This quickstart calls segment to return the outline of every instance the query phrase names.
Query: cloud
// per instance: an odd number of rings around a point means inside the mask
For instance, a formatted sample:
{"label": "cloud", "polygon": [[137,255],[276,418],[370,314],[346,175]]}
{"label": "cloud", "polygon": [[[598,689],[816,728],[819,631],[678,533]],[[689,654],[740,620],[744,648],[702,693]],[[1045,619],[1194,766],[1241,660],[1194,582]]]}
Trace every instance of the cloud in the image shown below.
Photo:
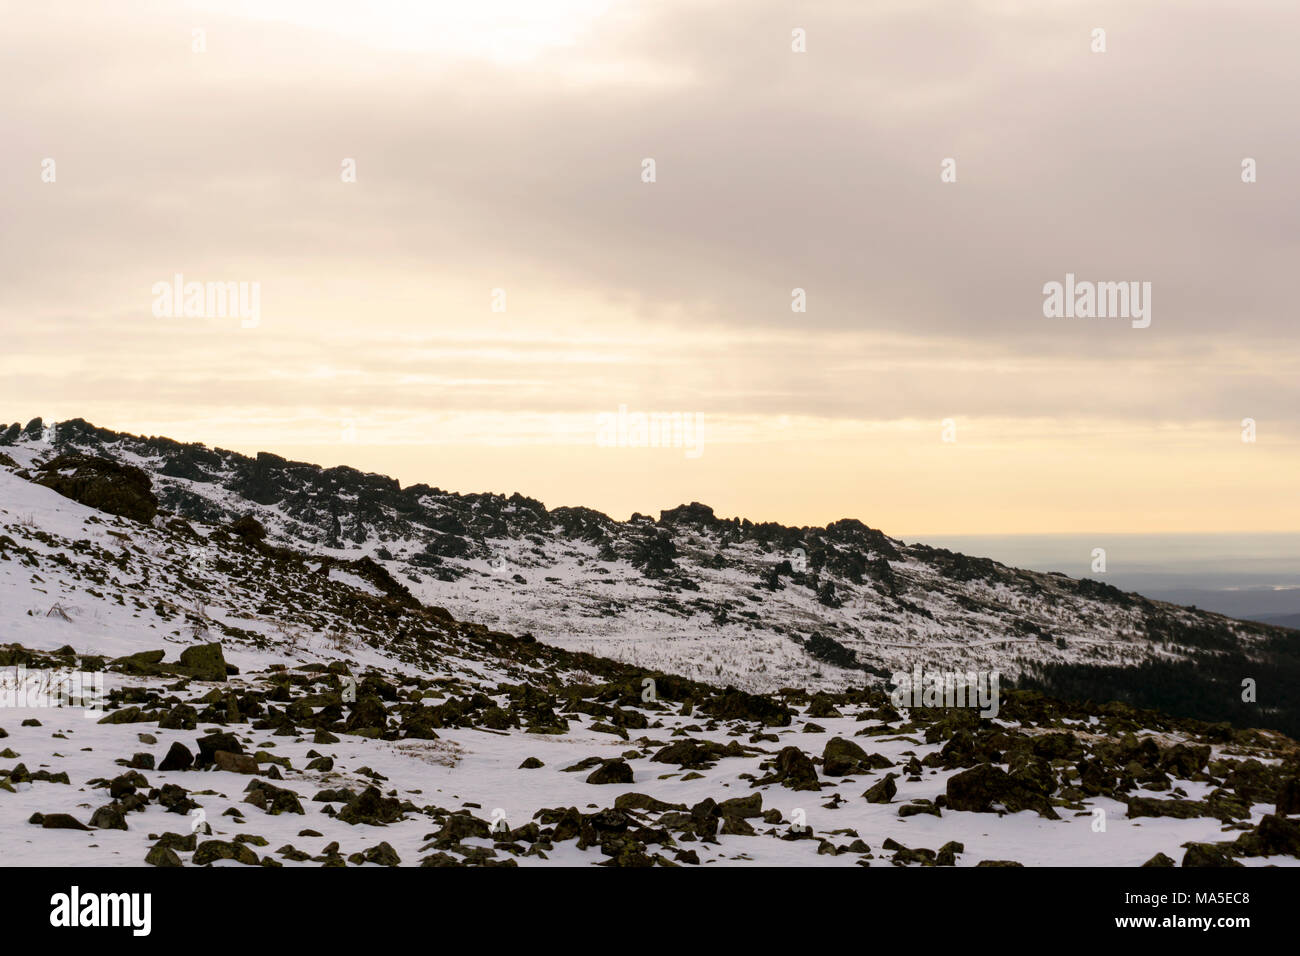
{"label": "cloud", "polygon": [[[1300,15],[1292,4],[1257,1],[1230,7],[1112,3],[829,2],[806,8],[778,0],[436,4],[249,3],[41,4],[9,12],[0,42],[0,121],[7,133],[0,174],[4,404],[40,400],[150,414],[229,421],[260,410],[287,420],[335,405],[415,415],[432,407],[463,414],[583,415],[629,402],[763,422],[782,415],[829,422],[927,421],[946,416],[1188,424],[1256,416],[1298,437],[1293,284],[1300,147],[1285,120],[1300,108],[1300,65],[1290,47]],[[151,286],[180,272],[195,280],[260,282],[264,321],[255,331],[217,320],[161,324],[149,314]],[[1135,331],[1126,320],[1043,318],[1043,285],[1070,272],[1087,279],[1152,282],[1152,327]],[[494,288],[509,293],[507,314],[489,312]],[[1258,183],[1240,181],[1243,158],[1258,161]],[[807,30],[807,53],[791,52],[792,28]],[[790,312],[793,288],[806,290],[808,312]],[[57,183],[40,181],[42,159],[57,161]],[[1106,29],[1107,52],[1090,52],[1093,28]],[[356,160],[357,183],[340,181],[343,160]],[[957,182],[940,182],[944,159],[956,160]],[[656,160],[657,182],[640,181],[645,157]],[[203,29],[206,52],[193,52],[193,29]]]}

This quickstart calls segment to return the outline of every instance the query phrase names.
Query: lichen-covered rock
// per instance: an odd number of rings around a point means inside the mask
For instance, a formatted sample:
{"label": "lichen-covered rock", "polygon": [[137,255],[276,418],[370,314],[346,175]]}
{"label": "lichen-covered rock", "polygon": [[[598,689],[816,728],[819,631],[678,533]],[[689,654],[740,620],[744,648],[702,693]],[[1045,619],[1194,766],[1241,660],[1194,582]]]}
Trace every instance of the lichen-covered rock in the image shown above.
{"label": "lichen-covered rock", "polygon": [[892,801],[897,792],[897,786],[895,782],[897,774],[891,772],[862,794],[868,803],[888,803]]}
{"label": "lichen-covered rock", "polygon": [[147,524],[158,514],[159,506],[149,477],[142,469],[107,459],[77,454],[61,454],[40,467],[33,481],[92,508]]}
{"label": "lichen-covered rock", "polygon": [[997,804],[1011,812],[1032,809],[1048,819],[1060,819],[1048,800],[1048,794],[1036,789],[1030,779],[1014,777],[997,767],[987,764],[980,765],[948,778],[946,790],[946,806],[952,810],[978,812],[993,812]]}
{"label": "lichen-covered rock", "polygon": [[865,767],[869,760],[869,754],[858,745],[841,737],[834,737],[826,743],[823,753],[823,773],[829,776],[843,776],[858,772],[860,766]]}
{"label": "lichen-covered rock", "polygon": [[353,825],[363,823],[373,825],[386,825],[402,818],[403,806],[400,800],[383,796],[377,788],[372,786],[351,800],[338,814],[337,820]]}
{"label": "lichen-covered rock", "polygon": [[153,866],[166,867],[179,867],[183,865],[179,856],[172,848],[156,845],[146,854],[145,863]]}
{"label": "lichen-covered rock", "polygon": [[178,741],[172,743],[162,762],[158,766],[158,771],[182,771],[190,769],[193,765],[194,759],[192,752],[182,743]]}
{"label": "lichen-covered rock", "polygon": [[606,761],[586,778],[586,782],[590,784],[621,784],[633,782],[633,771],[626,761],[619,759]]}
{"label": "lichen-covered rock", "polygon": [[215,840],[209,840],[199,844],[193,856],[192,863],[197,866],[208,865],[219,860],[233,860],[241,864],[254,866],[260,864],[256,853],[249,847],[241,843],[230,842]]}
{"label": "lichen-covered rock", "polygon": [[178,665],[176,669],[197,679],[211,681],[224,681],[227,676],[227,668],[221,644],[217,643],[207,643],[186,648],[181,652]]}
{"label": "lichen-covered rock", "polygon": [[815,767],[810,758],[795,746],[787,746],[780,751],[772,765],[772,773],[756,781],[756,785],[777,782],[790,789],[799,791],[820,789]]}
{"label": "lichen-covered rock", "polygon": [[110,829],[127,830],[128,828],[123,810],[120,804],[113,802],[98,808],[92,815],[90,819],[90,826],[97,829]]}

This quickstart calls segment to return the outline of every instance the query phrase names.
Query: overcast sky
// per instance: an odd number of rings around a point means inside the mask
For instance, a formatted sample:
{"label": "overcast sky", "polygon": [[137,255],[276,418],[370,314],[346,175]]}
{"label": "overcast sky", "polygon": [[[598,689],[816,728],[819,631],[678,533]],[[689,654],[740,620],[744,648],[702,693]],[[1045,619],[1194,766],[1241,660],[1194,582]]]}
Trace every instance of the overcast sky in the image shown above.
{"label": "overcast sky", "polygon": [[[1300,530],[1300,351],[1295,330],[1300,183],[1300,58],[1293,53],[1300,13],[1294,2],[1140,3],[722,0],[479,0],[449,4],[307,0],[67,3],[5,4],[0,39],[0,419],[84,417],[99,425],[373,470],[460,491],[523,491],[551,505],[588,504],[620,517],[702,499],[724,514],[811,524],[852,515],[892,533]],[[1078,280],[1151,282],[1149,328],[1123,317],[1045,318],[1043,285]],[[261,305],[255,328],[233,317],[158,318],[153,287],[179,273],[188,281],[257,283]],[[705,449],[599,447],[597,417],[618,409],[702,415]],[[792,289],[806,290],[807,312],[792,312]],[[1242,442],[1242,419],[1256,420],[1256,442]]]}

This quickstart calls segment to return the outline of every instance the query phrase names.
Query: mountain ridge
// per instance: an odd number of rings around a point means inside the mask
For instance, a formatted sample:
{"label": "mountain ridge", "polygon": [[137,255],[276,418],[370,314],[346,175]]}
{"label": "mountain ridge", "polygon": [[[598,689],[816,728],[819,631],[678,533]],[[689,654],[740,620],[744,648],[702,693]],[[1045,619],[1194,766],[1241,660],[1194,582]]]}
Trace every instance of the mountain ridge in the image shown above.
{"label": "mountain ridge", "polygon": [[[12,864],[333,866],[732,865],[906,866],[1117,865],[1260,866],[1300,863],[1300,794],[1296,741],[1257,724],[1268,712],[1257,706],[1233,726],[1115,702],[1095,703],[1002,686],[996,716],[971,708],[899,704],[877,673],[815,658],[828,675],[853,678],[837,691],[801,686],[800,654],[835,657],[849,649],[828,636],[780,635],[779,690],[751,693],[722,679],[696,680],[676,668],[558,645],[449,612],[429,598],[501,593],[540,632],[556,605],[514,579],[526,574],[589,613],[610,596],[587,578],[609,577],[654,611],[638,625],[686,628],[636,647],[655,662],[692,664],[695,650],[729,648],[742,675],[763,676],[772,625],[797,630],[793,610],[824,611],[823,628],[888,605],[883,568],[848,579],[865,526],[844,525],[819,542],[821,579],[844,585],[839,609],[821,603],[807,579],[750,540],[727,542],[703,509],[687,507],[656,528],[677,551],[640,554],[618,533],[605,542],[616,558],[598,559],[599,544],[570,537],[563,527],[482,541],[500,570],[476,558],[444,558],[449,579],[415,579],[408,560],[371,557],[380,544],[331,549],[293,539],[279,512],[210,483],[205,507],[244,514],[216,524],[159,507],[153,490],[192,490],[191,479],[161,476],[170,462],[123,440],[95,445],[30,438],[0,451],[0,692],[24,694],[0,711],[0,826],[18,835],[5,849]],[[978,605],[992,573],[1003,588],[1011,571],[947,553],[933,566],[887,538],[861,562],[882,561],[911,600],[943,623],[957,597]],[[1061,614],[1110,607],[1107,597],[1083,597],[1051,575],[1014,578]],[[689,599],[704,593],[721,608],[743,601],[763,611],[748,629],[687,613]],[[928,659],[954,670],[963,636],[927,635]],[[620,614],[597,615],[596,644],[619,653]],[[1148,658],[1121,671],[1157,681]],[[1159,660],[1178,660],[1188,648],[1165,641]],[[520,520],[512,511],[476,516],[487,524]],[[691,654],[664,653],[663,639],[688,642]],[[84,682],[104,685],[91,711]],[[966,650],[979,655],[1002,646],[974,642]],[[1152,623],[1178,623],[1157,605]],[[1136,597],[1116,608],[1147,611]],[[1235,642],[1230,630],[1199,635]],[[1276,689],[1257,671],[1265,699]]]}
{"label": "mountain ridge", "polygon": [[422,482],[403,488],[396,479],[345,466],[325,467],[264,452],[252,457],[199,444],[114,432],[77,418],[48,428],[36,419],[0,431],[0,447],[21,459],[25,472],[60,455],[90,455],[140,469],[149,476],[160,509],[182,518],[219,526],[255,520],[270,542],[304,549],[334,561],[371,561],[420,602],[508,633],[528,634],[554,645],[761,693],[792,685],[830,691],[876,683],[919,664],[998,672],[1050,692],[1054,679],[1079,680],[1079,668],[1119,674],[1152,662],[1180,667],[1278,654],[1290,631],[1152,600],[1091,579],[1011,568],[991,559],[900,541],[851,517],[813,528],[720,517],[698,501],[620,522],[589,507],[548,507],[524,495],[448,492]]}

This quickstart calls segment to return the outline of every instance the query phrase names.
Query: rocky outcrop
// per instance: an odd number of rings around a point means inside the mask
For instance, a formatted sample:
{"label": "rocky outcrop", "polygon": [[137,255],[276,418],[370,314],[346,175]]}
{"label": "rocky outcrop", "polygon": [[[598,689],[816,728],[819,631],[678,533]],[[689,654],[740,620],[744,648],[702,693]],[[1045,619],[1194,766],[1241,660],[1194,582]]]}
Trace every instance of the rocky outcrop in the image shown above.
{"label": "rocky outcrop", "polygon": [[63,454],[40,466],[33,481],[89,507],[144,523],[150,523],[159,512],[159,502],[153,492],[151,479],[142,469],[108,459],[78,454]]}

